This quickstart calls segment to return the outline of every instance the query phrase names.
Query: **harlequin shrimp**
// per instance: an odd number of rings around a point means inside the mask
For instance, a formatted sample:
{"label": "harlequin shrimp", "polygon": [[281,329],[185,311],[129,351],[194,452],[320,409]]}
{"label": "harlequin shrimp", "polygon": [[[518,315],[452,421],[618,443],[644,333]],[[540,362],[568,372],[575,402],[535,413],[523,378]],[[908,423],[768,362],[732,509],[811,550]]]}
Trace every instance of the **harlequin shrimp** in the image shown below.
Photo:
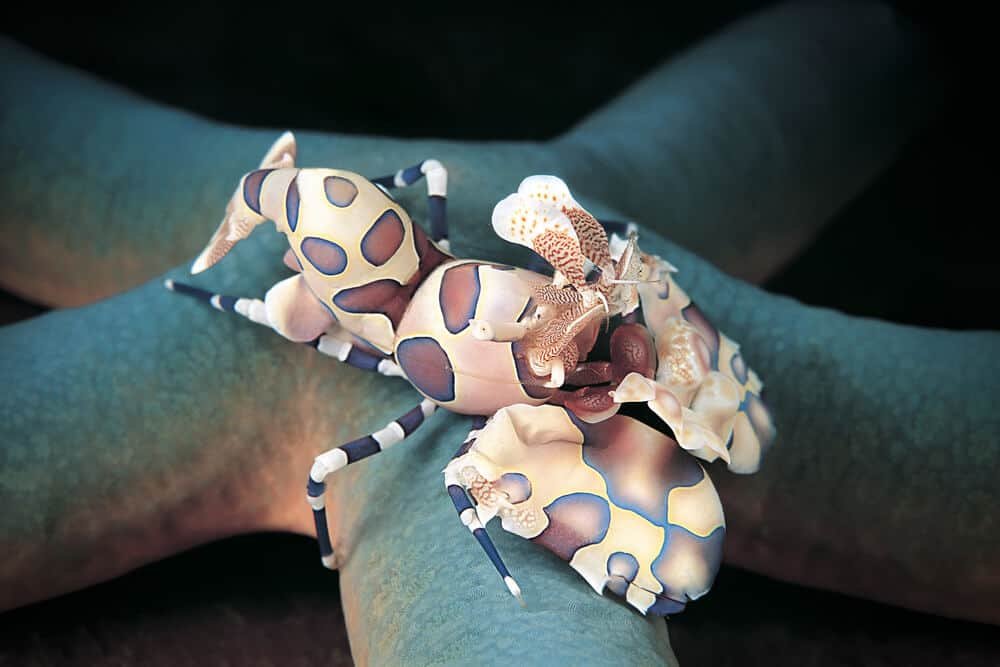
{"label": "harlequin shrimp", "polygon": [[[238,314],[352,366],[406,379],[425,397],[420,404],[377,431],[318,455],[310,471],[307,487],[323,563],[333,568],[334,556],[325,513],[326,481],[339,469],[403,441],[439,408],[476,417],[476,426],[444,469],[445,486],[461,521],[475,537],[511,593],[520,600],[521,591],[483,526],[498,515],[503,529],[544,546],[568,562],[600,594],[609,590],[644,614],[671,615],[709,590],[719,567],[725,524],[719,496],[699,461],[724,460],[735,473],[755,473],[776,432],[761,397],[762,382],[746,364],[737,345],[714,327],[672,278],[673,266],[639,249],[634,226],[599,222],[574,200],[566,184],[554,176],[531,176],[493,209],[492,227],[501,238],[530,248],[553,267],[552,276],[490,261],[455,258],[449,251],[446,218],[447,171],[436,159],[373,180],[345,170],[297,167],[295,138],[287,132],[272,146],[259,167],[241,178],[220,226],[192,267],[192,274],[207,270],[259,224],[271,219],[290,244],[283,261],[295,274],[271,287],[262,299],[223,296],[169,280],[166,287]],[[425,179],[427,184],[430,236],[414,222],[388,191]]]}

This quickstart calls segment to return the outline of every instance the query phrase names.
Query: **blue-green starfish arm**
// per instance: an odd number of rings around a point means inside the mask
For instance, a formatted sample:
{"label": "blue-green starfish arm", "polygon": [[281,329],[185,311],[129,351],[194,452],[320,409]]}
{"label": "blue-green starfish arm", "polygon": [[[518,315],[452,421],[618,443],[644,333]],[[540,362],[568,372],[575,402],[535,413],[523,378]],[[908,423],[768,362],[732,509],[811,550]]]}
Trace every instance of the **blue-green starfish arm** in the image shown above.
{"label": "blue-green starfish arm", "polygon": [[[738,277],[758,281],[778,269],[893,158],[898,148],[928,121],[941,98],[940,83],[927,63],[927,50],[886,6],[872,5],[828,7],[791,3],[749,18],[650,74],[617,99],[557,139],[547,142],[450,142],[299,133],[300,164],[341,167],[377,176],[433,156],[445,163],[450,172],[449,212],[458,249],[479,254],[502,252],[498,238],[470,248],[469,239],[483,239],[493,205],[528,174],[550,172],[562,176],[599,217],[614,210],[660,232]],[[279,133],[221,125],[153,103],[43,59],[12,42],[0,39],[0,95],[4,100],[0,136],[6,166],[0,187],[5,212],[0,217],[0,284],[31,299],[55,305],[79,305],[139,284],[194,256],[207,240],[240,176],[252,168]],[[423,202],[416,202],[415,213],[424,217]]]}
{"label": "blue-green starfish arm", "polygon": [[934,61],[920,34],[906,28],[888,7],[875,4],[847,8],[842,4],[798,3],[778,7],[731,26],[721,37],[706,41],[658,69],[555,142],[576,159],[566,160],[564,181],[587,183],[586,194],[647,225],[737,277],[756,283],[769,276],[816,235],[823,222],[862,191],[936,111],[943,99],[944,80],[933,75]]}

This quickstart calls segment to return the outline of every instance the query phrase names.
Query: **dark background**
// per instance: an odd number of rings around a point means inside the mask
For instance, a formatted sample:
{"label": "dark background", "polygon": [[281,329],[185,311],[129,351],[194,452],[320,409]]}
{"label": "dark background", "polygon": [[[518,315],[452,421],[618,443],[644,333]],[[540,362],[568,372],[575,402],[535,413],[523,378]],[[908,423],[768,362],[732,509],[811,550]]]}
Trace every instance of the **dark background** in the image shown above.
{"label": "dark background", "polygon": [[[371,3],[367,10],[346,11],[334,3],[315,7],[286,2],[271,5],[219,3],[194,8],[117,4],[60,11],[40,4],[5,24],[4,32],[41,52],[159,101],[231,123],[269,127],[464,139],[544,139],[560,133],[663,60],[768,2],[732,2],[664,8],[656,19],[637,6],[565,14],[537,7],[432,17],[425,2],[394,9]],[[812,246],[765,285],[770,290],[850,313],[918,325],[958,329],[999,327],[1000,282],[992,239],[994,185],[978,174],[993,108],[984,101],[985,81],[974,74],[970,26],[979,18],[952,8],[924,9],[915,2],[894,4],[929,34],[942,75],[953,91],[941,116],[904,149],[895,164],[864,194],[842,211]],[[93,589],[0,615],[0,664],[308,664],[349,660],[336,578],[318,565],[312,540],[285,535],[256,535],[229,540],[174,557]],[[781,583],[724,566],[711,594],[670,623],[674,649],[683,664],[896,665],[1000,665],[998,628],[938,618]],[[42,309],[0,292],[0,323],[31,316]],[[509,101],[514,99],[544,99],[528,110]],[[551,78],[527,74],[544,62]]]}

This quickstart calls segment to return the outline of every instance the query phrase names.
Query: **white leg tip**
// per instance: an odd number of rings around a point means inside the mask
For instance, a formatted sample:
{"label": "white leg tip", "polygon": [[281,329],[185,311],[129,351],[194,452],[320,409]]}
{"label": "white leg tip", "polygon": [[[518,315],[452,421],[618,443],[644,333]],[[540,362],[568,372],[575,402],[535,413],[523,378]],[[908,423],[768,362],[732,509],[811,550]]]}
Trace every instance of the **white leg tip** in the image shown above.
{"label": "white leg tip", "polygon": [[174,291],[175,287],[175,282],[171,279],[168,279],[164,280],[164,287],[170,291]]}
{"label": "white leg tip", "polygon": [[324,567],[332,570],[336,569],[335,560],[335,554],[331,554],[327,556],[321,556],[321,561]]}
{"label": "white leg tip", "polygon": [[386,360],[381,360],[377,367],[377,371],[384,376],[393,377],[401,377],[405,378],[405,375],[400,366],[392,361]]}
{"label": "white leg tip", "polygon": [[509,591],[518,601],[522,607],[526,607],[526,604],[523,599],[520,587],[512,577],[508,576],[504,577],[504,581]]}
{"label": "white leg tip", "polygon": [[425,175],[432,171],[440,170],[444,169],[444,168],[441,162],[435,159],[426,159],[421,165],[421,173],[425,174]]}

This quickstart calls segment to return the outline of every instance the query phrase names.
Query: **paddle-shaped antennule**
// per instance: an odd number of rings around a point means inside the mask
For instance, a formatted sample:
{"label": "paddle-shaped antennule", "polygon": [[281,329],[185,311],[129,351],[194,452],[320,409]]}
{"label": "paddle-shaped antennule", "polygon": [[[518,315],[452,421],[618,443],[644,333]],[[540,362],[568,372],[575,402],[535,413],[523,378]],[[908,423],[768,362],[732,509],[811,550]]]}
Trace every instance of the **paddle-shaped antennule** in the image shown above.
{"label": "paddle-shaped antennule", "polygon": [[573,198],[566,183],[554,176],[537,175],[526,178],[519,187],[518,194],[530,200],[534,200],[564,214],[572,225],[580,249],[583,255],[603,271],[609,271],[613,269],[606,232],[599,222]]}
{"label": "paddle-shaped antennule", "polygon": [[563,213],[569,218],[578,238],[581,250],[585,256],[603,272],[610,273],[614,271],[607,234],[597,219],[583,208],[578,205],[571,207],[567,205],[563,207]]}
{"label": "paddle-shaped antennule", "polygon": [[260,211],[260,193],[263,182],[269,172],[274,169],[289,168],[294,166],[296,154],[296,144],[294,136],[291,132],[286,132],[278,138],[265,155],[258,169],[243,176],[227,205],[224,218],[209,242],[196,259],[191,268],[191,273],[196,274],[208,269],[224,257],[236,243],[248,237],[254,228],[266,220]]}
{"label": "paddle-shaped antennule", "polygon": [[586,284],[584,267],[585,259],[573,222],[563,209],[567,205],[579,209],[562,180],[552,176],[532,176],[522,182],[517,192],[508,196],[497,204],[493,211],[492,222],[495,231],[503,239],[532,249],[552,265],[558,273],[555,281],[558,285],[564,281],[576,286],[582,286]]}

